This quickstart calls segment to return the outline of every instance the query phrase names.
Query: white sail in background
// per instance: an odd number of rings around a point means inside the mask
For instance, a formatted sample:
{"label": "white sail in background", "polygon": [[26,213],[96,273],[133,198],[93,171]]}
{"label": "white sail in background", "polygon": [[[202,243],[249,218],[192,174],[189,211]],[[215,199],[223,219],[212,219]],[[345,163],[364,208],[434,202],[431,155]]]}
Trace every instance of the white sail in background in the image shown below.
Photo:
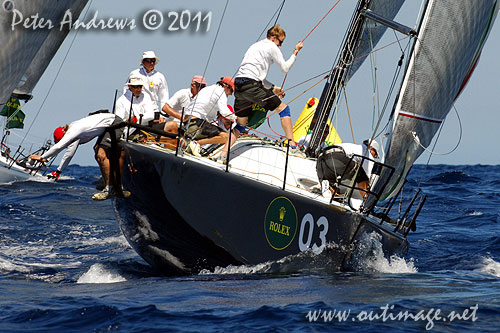
{"label": "white sail in background", "polygon": [[[22,23],[15,25],[12,30],[14,12],[21,13],[24,20],[33,15],[38,15],[38,18],[44,18],[45,22],[49,20],[56,26],[62,19],[66,10],[72,8],[75,3],[80,1],[70,0],[47,1],[19,0],[2,1],[2,7],[0,11],[0,76],[2,80],[0,87],[0,104],[5,103],[21,80],[47,38],[53,29],[58,31],[59,27],[55,27],[51,29],[39,27],[35,29],[31,28],[23,28]],[[15,16],[17,22],[20,16]]]}
{"label": "white sail in background", "polygon": [[[425,149],[421,147],[429,147],[432,140],[475,67],[482,48],[498,11],[498,0],[480,0],[468,1],[446,0],[430,0],[427,5],[418,37],[401,89],[392,118],[393,124],[392,132],[386,147],[386,154],[384,163],[395,167],[395,173],[389,182],[381,199],[387,198],[397,193],[412,165]],[[387,176],[383,174],[378,183],[379,187]]]}
{"label": "white sail in background", "polygon": [[[31,95],[34,88],[43,74],[62,43],[70,31],[66,28],[61,30],[57,27],[52,29],[26,71],[19,86],[14,91],[15,94]],[[89,0],[75,0],[69,9],[64,7],[63,10],[70,9],[73,20],[77,19]],[[63,18],[61,17],[58,22]]]}

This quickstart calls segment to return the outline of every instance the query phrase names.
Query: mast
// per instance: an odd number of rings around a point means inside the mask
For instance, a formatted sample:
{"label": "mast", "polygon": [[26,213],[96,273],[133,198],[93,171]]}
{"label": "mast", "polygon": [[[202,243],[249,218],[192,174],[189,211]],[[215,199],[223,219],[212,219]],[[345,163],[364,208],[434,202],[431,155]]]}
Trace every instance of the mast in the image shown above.
{"label": "mast", "polygon": [[348,30],[337,64],[330,75],[321,95],[320,102],[311,123],[311,127],[312,135],[311,142],[305,153],[309,156],[316,156],[334,103],[338,100],[339,92],[364,62],[374,46],[379,42],[388,27],[396,30],[408,35],[414,35],[417,33],[409,28],[392,21],[403,4],[405,0],[359,0],[350,23]]}
{"label": "mast", "polygon": [[353,61],[353,56],[356,52],[360,37],[362,33],[364,24],[366,17],[361,14],[361,10],[368,7],[372,0],[359,0],[357,6],[350,24],[349,31],[346,38],[338,61],[333,71],[330,75],[321,95],[319,104],[311,122],[311,126],[310,130],[312,131],[310,144],[306,150],[306,155],[312,157],[317,156],[317,150],[320,145],[332,108],[340,90],[344,85],[347,74]]}

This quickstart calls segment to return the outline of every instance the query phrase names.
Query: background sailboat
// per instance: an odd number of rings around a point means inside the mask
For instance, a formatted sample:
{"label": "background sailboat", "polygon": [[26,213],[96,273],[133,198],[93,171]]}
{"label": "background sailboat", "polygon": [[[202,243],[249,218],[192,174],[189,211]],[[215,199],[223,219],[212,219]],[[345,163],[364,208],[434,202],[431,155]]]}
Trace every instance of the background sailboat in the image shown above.
{"label": "background sailboat", "polygon": [[[4,107],[10,99],[11,104],[20,105],[20,99],[31,100],[33,90],[70,30],[61,28],[57,25],[69,11],[74,18],[78,17],[89,0],[34,1],[20,0],[3,1],[3,7],[0,11],[0,26],[2,30],[0,37],[0,76],[2,80],[0,87],[0,107]],[[17,147],[9,147],[8,138],[10,131],[9,116],[3,129],[2,140],[2,155],[0,159],[0,182],[8,182],[26,179],[35,172],[15,164],[23,155]],[[29,20],[33,15],[49,20],[55,26],[51,29],[46,28],[30,29],[17,25],[13,28],[14,22],[18,22],[21,18]]]}

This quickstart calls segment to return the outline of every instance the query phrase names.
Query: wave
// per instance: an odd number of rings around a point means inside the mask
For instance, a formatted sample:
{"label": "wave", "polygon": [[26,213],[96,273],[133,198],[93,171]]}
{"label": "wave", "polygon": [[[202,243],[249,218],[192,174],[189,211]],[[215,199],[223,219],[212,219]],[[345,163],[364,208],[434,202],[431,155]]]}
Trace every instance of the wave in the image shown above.
{"label": "wave", "polygon": [[483,257],[482,261],[479,265],[479,267],[475,269],[475,271],[494,276],[500,278],[500,262],[495,261],[491,258],[487,258]]}
{"label": "wave", "polygon": [[[416,273],[417,269],[414,264],[413,258],[407,259],[394,255],[388,258],[383,253],[380,235],[374,232],[369,234],[364,233],[348,263],[343,264],[339,258],[338,251],[348,253],[350,251],[344,247],[331,243],[326,246],[322,252],[318,254],[310,249],[301,253],[295,255],[291,255],[278,260],[254,265],[229,266],[224,268],[218,266],[213,270],[203,270],[198,274],[203,275],[225,275],[271,273],[285,273],[308,272],[332,274],[341,271],[350,271],[366,273],[371,273],[375,272],[384,273]],[[333,251],[335,255],[331,255]]]}
{"label": "wave", "polygon": [[427,183],[448,184],[465,183],[469,183],[478,182],[482,180],[477,177],[471,176],[462,170],[455,170],[453,171],[447,171],[436,174],[431,177],[424,182]]}
{"label": "wave", "polygon": [[361,238],[358,246],[354,252],[349,263],[353,270],[360,272],[369,273],[416,273],[417,269],[414,264],[414,258],[407,259],[394,255],[387,257],[384,254],[381,241],[381,235],[375,232],[370,233],[364,233]]}

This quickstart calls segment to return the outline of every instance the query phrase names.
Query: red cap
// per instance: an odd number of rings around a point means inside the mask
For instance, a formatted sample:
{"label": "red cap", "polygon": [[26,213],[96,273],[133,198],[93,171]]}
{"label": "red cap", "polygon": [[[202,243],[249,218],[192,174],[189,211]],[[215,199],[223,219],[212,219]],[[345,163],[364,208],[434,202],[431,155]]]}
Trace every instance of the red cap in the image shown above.
{"label": "red cap", "polygon": [[63,137],[65,133],[63,127],[59,127],[55,129],[53,134],[55,143],[58,143]]}
{"label": "red cap", "polygon": [[231,77],[225,76],[227,77],[222,77],[220,81],[223,83],[227,84],[228,85],[232,88],[233,92],[235,90],[234,81],[235,80]]}

